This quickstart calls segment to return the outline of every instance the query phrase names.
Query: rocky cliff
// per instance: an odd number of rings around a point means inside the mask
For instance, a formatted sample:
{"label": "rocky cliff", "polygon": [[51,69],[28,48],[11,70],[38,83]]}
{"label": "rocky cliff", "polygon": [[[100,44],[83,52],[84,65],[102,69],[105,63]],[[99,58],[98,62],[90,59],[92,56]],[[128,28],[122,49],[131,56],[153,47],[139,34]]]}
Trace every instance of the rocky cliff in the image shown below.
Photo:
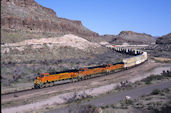
{"label": "rocky cliff", "polygon": [[171,58],[171,33],[168,34],[160,37],[156,40],[156,44],[150,45],[150,46],[145,48],[145,51],[149,52],[147,53],[155,57],[156,57]]}
{"label": "rocky cliff", "polygon": [[171,44],[171,33],[168,34],[160,37],[156,40],[156,44]]}
{"label": "rocky cliff", "polygon": [[57,17],[55,12],[51,9],[43,7],[33,0],[2,0],[1,3],[1,25],[2,29],[6,29],[25,30],[37,32],[54,32],[63,33],[65,34],[70,33],[82,36],[91,36],[95,37],[99,35],[98,34],[89,30],[82,25],[81,21],[78,21],[61,18]]}
{"label": "rocky cliff", "polygon": [[113,38],[110,42],[110,43],[117,44],[129,43],[130,44],[148,44],[155,43],[155,40],[151,35],[143,33],[138,33],[131,31],[121,31],[120,33]]}

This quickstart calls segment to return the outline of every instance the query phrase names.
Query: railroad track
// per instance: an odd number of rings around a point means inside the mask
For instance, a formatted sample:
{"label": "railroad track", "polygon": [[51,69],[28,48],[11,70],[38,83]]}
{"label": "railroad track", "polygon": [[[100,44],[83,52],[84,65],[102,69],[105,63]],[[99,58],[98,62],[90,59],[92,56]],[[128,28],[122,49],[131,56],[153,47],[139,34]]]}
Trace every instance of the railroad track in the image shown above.
{"label": "railroad track", "polygon": [[[76,79],[74,81],[72,80],[58,81],[60,82],[55,83],[55,85],[42,88],[43,89],[36,89],[32,88],[18,91],[12,92],[1,94],[1,98],[4,99],[8,98],[9,97],[13,97],[11,96],[15,97],[18,97],[22,95],[26,95],[31,93],[32,92],[33,93],[43,91],[45,89],[54,87],[63,85],[67,84],[71,84],[72,82],[76,82],[80,80]],[[107,75],[106,74],[106,73],[102,73],[100,74],[99,74],[91,76],[91,79],[94,78],[101,76]],[[127,69],[123,69],[116,72],[124,71]],[[109,72],[111,73],[107,73],[109,74],[117,73],[115,72]],[[139,66],[138,65],[135,66],[130,67],[132,68]],[[139,64],[139,65],[144,63],[145,62],[147,62],[145,61],[143,62]],[[114,48],[109,48],[112,49]]]}
{"label": "railroad track", "polygon": [[[17,92],[12,92],[1,94],[1,98],[2,100],[11,98],[12,97],[17,97],[15,98],[20,97],[24,95],[27,95],[40,92],[48,89],[53,89],[51,90],[56,89],[57,89],[66,85],[66,87],[72,85],[70,84],[74,84],[71,82],[67,81],[63,83],[55,84],[54,86],[46,87],[45,87],[41,89],[36,89],[32,88],[24,90],[16,91]],[[108,76],[119,73],[124,73],[126,71],[131,71],[133,69],[137,68],[138,66],[134,67],[131,68],[126,70],[126,69],[121,71],[109,73],[107,76]],[[83,82],[88,80],[92,80],[98,78],[106,76],[104,73],[103,75],[95,76],[93,78],[81,81],[79,81],[73,82],[76,83]],[[145,64],[144,65],[148,62],[145,62],[141,65]]]}
{"label": "railroad track", "polygon": [[[22,95],[20,94],[24,95],[22,94],[29,94],[31,92],[37,92],[45,90],[43,89],[53,88],[54,87],[63,85],[67,84],[71,84],[74,82],[71,80],[65,80],[67,81],[62,81],[58,83],[54,84],[56,85],[40,88],[42,89],[36,89],[32,88],[18,91],[5,93],[3,94],[1,94],[1,98],[3,99],[6,98],[14,96],[12,97],[18,97]],[[106,76],[106,74],[97,74],[99,75],[95,75],[92,77],[88,79],[92,79],[100,76],[103,77],[101,76]],[[116,71],[118,72],[114,72],[108,73],[108,75],[120,72],[122,71]],[[74,83],[75,82],[82,82],[79,80],[75,79]],[[124,71],[126,70],[121,70]],[[82,80],[83,81],[86,79]]]}

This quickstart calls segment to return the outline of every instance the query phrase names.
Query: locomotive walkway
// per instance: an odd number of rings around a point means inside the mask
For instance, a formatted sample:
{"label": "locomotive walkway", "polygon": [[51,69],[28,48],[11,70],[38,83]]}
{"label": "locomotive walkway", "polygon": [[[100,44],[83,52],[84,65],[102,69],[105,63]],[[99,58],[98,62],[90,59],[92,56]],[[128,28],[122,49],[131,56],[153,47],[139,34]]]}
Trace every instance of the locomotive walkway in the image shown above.
{"label": "locomotive walkway", "polygon": [[[81,103],[81,105],[91,104],[97,106],[104,106],[110,104],[114,104],[120,101],[121,100],[125,99],[125,96],[130,96],[134,99],[138,98],[140,96],[150,94],[154,89],[158,89],[171,88],[171,83],[170,81],[168,82],[163,82],[156,84],[142,87],[126,91],[119,93],[110,94],[105,96],[101,97],[91,100],[90,101],[85,103]],[[49,113],[69,113],[69,108],[67,107],[63,107],[65,108],[61,108],[48,112]],[[74,108],[77,108],[75,107],[79,105],[73,105]],[[70,107],[72,107],[71,105]]]}

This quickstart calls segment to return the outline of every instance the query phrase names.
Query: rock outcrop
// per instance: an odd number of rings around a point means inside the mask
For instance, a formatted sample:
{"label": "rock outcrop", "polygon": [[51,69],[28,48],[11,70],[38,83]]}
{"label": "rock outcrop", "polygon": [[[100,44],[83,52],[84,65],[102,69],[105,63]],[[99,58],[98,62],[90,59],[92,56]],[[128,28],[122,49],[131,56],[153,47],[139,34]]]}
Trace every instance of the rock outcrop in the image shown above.
{"label": "rock outcrop", "polygon": [[168,34],[160,37],[156,40],[156,44],[171,44],[171,33]]}
{"label": "rock outcrop", "polygon": [[155,40],[151,35],[143,33],[138,33],[131,31],[121,31],[119,34],[114,37],[110,43],[117,44],[121,44],[125,43],[132,44],[148,44],[155,43]]}
{"label": "rock outcrop", "polygon": [[43,7],[33,0],[2,0],[1,3],[1,25],[2,29],[6,29],[25,30],[43,32],[56,32],[63,33],[65,34],[70,33],[82,36],[90,36],[94,37],[98,36],[98,34],[89,30],[82,25],[81,21],[78,21],[61,18],[57,17],[55,12],[51,9]]}
{"label": "rock outcrop", "polygon": [[154,44],[150,46],[145,48],[145,52],[146,51],[151,55],[155,57],[156,57],[171,58],[171,33],[168,34],[160,37],[156,40],[156,44]]}

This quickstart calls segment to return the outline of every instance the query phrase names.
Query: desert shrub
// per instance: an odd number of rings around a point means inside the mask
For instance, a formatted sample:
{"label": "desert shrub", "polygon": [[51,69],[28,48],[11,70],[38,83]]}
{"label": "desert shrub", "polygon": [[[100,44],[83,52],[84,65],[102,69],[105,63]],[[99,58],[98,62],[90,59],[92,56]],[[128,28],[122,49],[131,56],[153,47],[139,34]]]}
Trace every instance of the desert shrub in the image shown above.
{"label": "desert shrub", "polygon": [[154,95],[160,94],[162,92],[158,89],[154,89],[156,90],[153,90],[151,94]]}
{"label": "desert shrub", "polygon": [[109,108],[109,105],[106,105],[105,108]]}
{"label": "desert shrub", "polygon": [[169,93],[170,89],[169,88],[165,88],[164,90],[163,88],[163,92],[168,93]]}
{"label": "desert shrub", "polygon": [[125,100],[123,101],[121,101],[120,104],[120,108],[123,109],[127,109],[127,105]]}
{"label": "desert shrub", "polygon": [[171,113],[171,108],[169,104],[167,103],[165,104],[160,107],[155,107],[154,109],[154,107],[150,105],[149,107],[148,105],[148,109],[153,111],[155,113]]}
{"label": "desert shrub", "polygon": [[163,70],[163,72],[159,75],[151,75],[148,77],[143,79],[142,81],[146,83],[144,84],[151,84],[151,81],[156,80],[161,80],[165,78],[166,77],[171,77],[171,71],[167,70],[168,71]]}
{"label": "desert shrub", "polygon": [[69,111],[69,112],[74,113],[93,113],[95,111],[96,107],[97,106],[92,105],[88,104],[90,105],[79,105],[75,107],[71,107]]}
{"label": "desert shrub", "polygon": [[163,75],[165,77],[171,77],[171,70],[166,70],[168,71],[162,70],[164,71],[160,74]]}
{"label": "desert shrub", "polygon": [[161,80],[165,77],[164,76],[156,75],[152,75],[142,80],[144,82],[146,83],[144,84],[151,84],[151,81],[156,80]]}
{"label": "desert shrub", "polygon": [[126,104],[129,105],[133,105],[134,101],[133,103],[133,100],[126,100]]}
{"label": "desert shrub", "polygon": [[151,82],[154,75],[150,75],[149,77],[143,79],[142,81],[145,82]]}
{"label": "desert shrub", "polygon": [[146,100],[151,100],[153,98],[149,97],[147,98],[144,99]]}
{"label": "desert shrub", "polygon": [[111,106],[113,109],[116,108],[114,104],[111,105]]}
{"label": "desert shrub", "polygon": [[142,102],[139,102],[133,105],[135,108],[142,108],[144,106]]}
{"label": "desert shrub", "polygon": [[101,106],[102,109],[105,109],[105,106]]}
{"label": "desert shrub", "polygon": [[145,81],[145,84],[151,84],[151,81]]}
{"label": "desert shrub", "polygon": [[161,111],[157,112],[159,113],[159,112],[166,113],[171,113],[171,108],[169,104],[168,103],[164,105],[161,109]]}

